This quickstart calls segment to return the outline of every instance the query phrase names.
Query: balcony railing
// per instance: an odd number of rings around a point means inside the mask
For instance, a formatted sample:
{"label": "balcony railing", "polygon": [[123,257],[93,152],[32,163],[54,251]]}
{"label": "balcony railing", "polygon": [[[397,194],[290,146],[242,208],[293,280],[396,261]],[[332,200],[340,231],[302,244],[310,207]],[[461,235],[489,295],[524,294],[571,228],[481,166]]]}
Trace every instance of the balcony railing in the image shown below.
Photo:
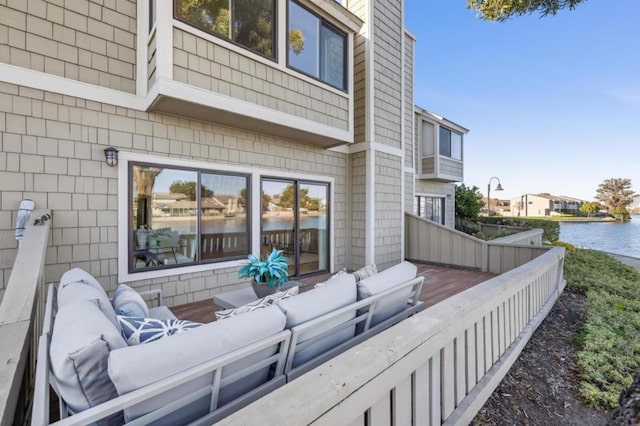
{"label": "balcony railing", "polygon": [[220,425],[256,424],[256,418],[262,424],[286,424],[291,423],[320,425],[413,424],[417,425],[468,424],[492,393],[519,355],[533,332],[546,316],[566,283],[561,276],[565,249],[553,248],[520,266],[431,307],[355,347],[223,420]]}
{"label": "balcony railing", "polygon": [[44,262],[49,233],[50,221],[46,221],[41,225],[33,226],[33,218],[42,216],[50,211],[34,211],[31,215],[32,220],[28,221],[14,264],[0,308],[0,425],[21,424],[27,418],[33,387],[33,374],[35,370],[38,337],[41,333],[44,313]]}

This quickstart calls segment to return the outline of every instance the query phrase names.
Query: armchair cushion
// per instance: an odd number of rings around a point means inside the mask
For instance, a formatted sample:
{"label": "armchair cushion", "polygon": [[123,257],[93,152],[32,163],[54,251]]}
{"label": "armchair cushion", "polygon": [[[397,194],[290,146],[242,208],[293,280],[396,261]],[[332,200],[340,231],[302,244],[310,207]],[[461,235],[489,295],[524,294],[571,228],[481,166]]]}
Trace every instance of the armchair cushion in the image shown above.
{"label": "armchair cushion", "polygon": [[[392,288],[397,285],[410,280],[416,277],[417,267],[409,262],[404,261],[372,276],[362,280],[357,284],[358,294],[358,300],[362,300]],[[375,313],[372,318],[371,322],[371,326],[378,324],[401,310],[406,306],[411,290],[410,286],[405,288],[382,299],[377,304]]]}
{"label": "armchair cushion", "polygon": [[107,362],[110,350],[127,347],[127,345],[120,332],[105,316],[95,301],[79,300],[72,304],[64,305],[58,310],[54,324],[49,353],[51,364],[51,370],[59,385],[59,390],[62,397],[73,412],[78,412],[99,404],[117,396],[116,390],[107,373]]}
{"label": "armchair cushion", "polygon": [[[353,303],[357,300],[356,284],[354,276],[350,274],[343,274],[329,280],[323,285],[289,299],[277,301],[278,305],[285,314],[287,319],[287,328],[291,328]],[[318,341],[296,352],[293,363],[295,367],[336,346],[354,337],[355,333],[355,326],[351,326]],[[320,334],[355,317],[355,311],[328,320],[325,327],[319,327],[307,333],[303,333],[299,338],[299,342],[303,342]]]}
{"label": "armchair cushion", "polygon": [[140,294],[129,286],[125,284],[120,284],[115,291],[112,304],[117,315],[121,316],[146,318],[150,316],[148,308],[146,303]]}
{"label": "armchair cushion", "polygon": [[87,274],[92,280],[88,280],[83,278],[75,281],[65,280],[65,282],[61,281],[58,290],[58,308],[74,304],[79,301],[84,300],[94,301],[105,316],[112,322],[114,326],[119,327],[116,317],[116,314],[106,293],[99,283],[92,277]]}
{"label": "armchair cushion", "polygon": [[353,272],[356,282],[357,283],[364,279],[374,275],[378,272],[377,266],[375,264],[371,264],[363,267]]}

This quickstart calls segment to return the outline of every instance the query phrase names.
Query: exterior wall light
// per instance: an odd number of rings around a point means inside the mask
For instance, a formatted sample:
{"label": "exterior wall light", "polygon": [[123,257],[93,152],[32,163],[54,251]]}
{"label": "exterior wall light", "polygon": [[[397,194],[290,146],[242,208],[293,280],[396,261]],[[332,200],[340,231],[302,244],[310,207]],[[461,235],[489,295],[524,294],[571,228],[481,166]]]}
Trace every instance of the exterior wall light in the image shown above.
{"label": "exterior wall light", "polygon": [[115,148],[110,146],[104,149],[104,151],[106,160],[106,164],[110,167],[114,167],[117,166],[118,162],[118,153],[119,151]]}

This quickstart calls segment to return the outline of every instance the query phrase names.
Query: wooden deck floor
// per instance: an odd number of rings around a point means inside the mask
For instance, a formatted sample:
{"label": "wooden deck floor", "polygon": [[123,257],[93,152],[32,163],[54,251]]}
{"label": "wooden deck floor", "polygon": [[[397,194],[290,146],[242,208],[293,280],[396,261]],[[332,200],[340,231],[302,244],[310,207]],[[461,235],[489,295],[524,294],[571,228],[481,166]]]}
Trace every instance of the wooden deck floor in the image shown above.
{"label": "wooden deck floor", "polygon": [[[431,306],[452,296],[489,279],[497,275],[492,273],[474,271],[431,265],[418,264],[418,274],[426,277],[420,297],[427,307]],[[170,308],[178,318],[203,323],[215,321],[215,311],[219,309],[211,299],[177,306]],[[332,274],[324,274],[295,280],[308,284],[300,290],[305,291],[312,289],[314,284],[324,281]]]}

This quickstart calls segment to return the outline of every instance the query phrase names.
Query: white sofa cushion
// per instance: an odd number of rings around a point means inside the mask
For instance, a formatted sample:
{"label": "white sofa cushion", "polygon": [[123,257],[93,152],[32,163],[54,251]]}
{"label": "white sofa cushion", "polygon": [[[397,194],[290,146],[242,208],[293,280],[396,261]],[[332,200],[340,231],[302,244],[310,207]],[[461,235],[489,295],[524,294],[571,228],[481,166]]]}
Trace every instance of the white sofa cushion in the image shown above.
{"label": "white sofa cushion", "polygon": [[[416,277],[417,267],[410,262],[404,261],[372,276],[359,281],[357,285],[358,296],[358,300],[362,300],[392,288]],[[370,325],[374,326],[404,309],[407,304],[412,287],[407,287],[399,291],[391,294],[378,301],[378,303]]]}
{"label": "white sofa cushion", "polygon": [[119,284],[114,294],[113,301],[112,300],[113,307],[117,315],[131,317],[139,317],[146,318],[150,317],[148,308],[145,301],[139,293],[126,284]]}
{"label": "white sofa cushion", "polygon": [[[343,274],[329,280],[319,287],[285,300],[277,301],[278,305],[285,314],[287,319],[287,328],[291,328],[356,302],[357,298],[356,284],[354,276],[350,274]],[[297,352],[294,358],[293,365],[295,367],[354,337],[355,333],[355,326],[350,326],[343,330],[333,334]],[[323,326],[302,334],[298,342],[303,342],[355,317],[355,312],[350,312],[327,321]]]}
{"label": "white sofa cushion", "polygon": [[81,281],[101,291],[106,293],[104,289],[100,283],[88,272],[80,268],[73,268],[64,273],[61,278],[59,287],[63,288],[67,283]]}
{"label": "white sofa cushion", "polygon": [[107,372],[108,351],[128,347],[119,330],[104,315],[95,302],[88,300],[79,300],[74,303],[60,307],[56,316],[51,340],[50,351],[51,370],[58,384],[61,395],[72,411],[78,412],[118,396]]}
{"label": "white sofa cushion", "polygon": [[[286,318],[277,307],[272,306],[233,317],[224,321],[218,321],[193,329],[188,332],[142,345],[131,346],[112,351],[109,356],[109,374],[120,396],[184,370],[220,356],[284,330]],[[125,410],[125,419],[130,421],[146,413],[159,408],[212,382],[211,373],[198,379],[173,389]],[[255,388],[267,380],[269,368],[264,368],[237,382],[228,385],[221,390],[219,402],[222,405]],[[209,412],[209,399],[205,397],[159,420],[158,424],[185,424]],[[232,364],[223,371],[223,378],[273,355],[278,348],[274,346]]]}
{"label": "white sofa cushion", "polygon": [[93,279],[89,280],[82,278],[74,281],[68,280],[64,283],[61,281],[57,291],[58,308],[84,300],[95,301],[105,317],[109,319],[116,327],[119,327],[116,317],[115,309],[114,311],[110,300],[106,293],[99,283],[89,275],[84,273]]}

